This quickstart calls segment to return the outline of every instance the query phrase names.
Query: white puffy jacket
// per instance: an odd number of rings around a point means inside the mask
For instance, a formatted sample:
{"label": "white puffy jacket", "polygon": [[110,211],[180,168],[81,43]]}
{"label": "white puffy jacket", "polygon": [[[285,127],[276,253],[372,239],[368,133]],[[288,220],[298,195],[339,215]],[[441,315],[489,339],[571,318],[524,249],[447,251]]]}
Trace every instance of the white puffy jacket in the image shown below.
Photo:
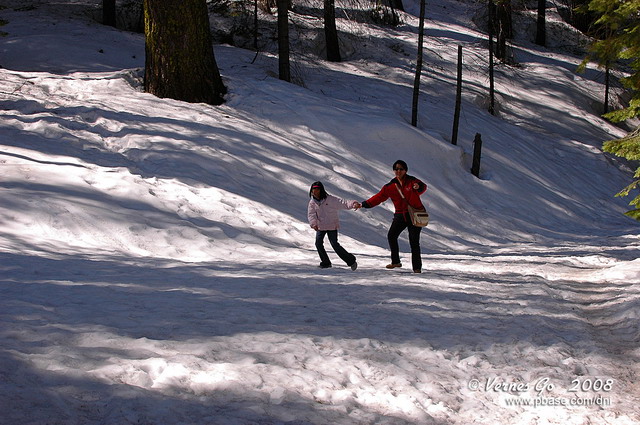
{"label": "white puffy jacket", "polygon": [[327,195],[327,198],[319,201],[312,197],[309,202],[308,209],[308,220],[311,227],[314,228],[317,226],[318,230],[324,231],[331,230],[335,230],[339,229],[339,218],[338,214],[340,209],[354,209],[357,203],[355,200],[344,200],[332,195]]}

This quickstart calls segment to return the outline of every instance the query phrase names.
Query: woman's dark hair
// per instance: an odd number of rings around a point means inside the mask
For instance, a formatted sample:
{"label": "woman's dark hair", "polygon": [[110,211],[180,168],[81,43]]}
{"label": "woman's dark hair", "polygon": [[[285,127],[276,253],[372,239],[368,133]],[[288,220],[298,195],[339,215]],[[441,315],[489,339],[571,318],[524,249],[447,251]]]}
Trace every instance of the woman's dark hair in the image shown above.
{"label": "woman's dark hair", "polygon": [[318,188],[320,189],[320,193],[319,200],[323,200],[323,199],[327,198],[327,193],[322,182],[318,181],[317,181],[313,183],[312,182],[309,193],[309,197],[310,197],[314,196],[312,192],[314,188]]}
{"label": "woman's dark hair", "polygon": [[406,171],[408,171],[408,167],[405,161],[401,160],[397,160],[393,165],[393,167],[392,167],[395,171],[396,166],[399,165]]}

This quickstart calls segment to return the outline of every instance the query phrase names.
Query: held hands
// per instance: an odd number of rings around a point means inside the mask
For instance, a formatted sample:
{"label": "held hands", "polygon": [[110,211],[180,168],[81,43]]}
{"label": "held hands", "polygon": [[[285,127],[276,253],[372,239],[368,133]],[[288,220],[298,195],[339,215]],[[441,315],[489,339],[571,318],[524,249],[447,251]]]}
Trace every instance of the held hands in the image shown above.
{"label": "held hands", "polygon": [[362,209],[362,204],[358,202],[355,202],[353,209],[356,210],[360,209],[361,207]]}

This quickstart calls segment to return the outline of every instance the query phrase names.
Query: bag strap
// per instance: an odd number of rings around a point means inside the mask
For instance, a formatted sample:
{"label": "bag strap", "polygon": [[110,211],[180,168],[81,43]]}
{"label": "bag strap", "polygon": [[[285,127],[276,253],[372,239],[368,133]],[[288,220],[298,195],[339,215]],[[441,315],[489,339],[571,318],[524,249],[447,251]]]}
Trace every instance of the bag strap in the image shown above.
{"label": "bag strap", "polygon": [[405,197],[402,191],[401,190],[400,186],[396,183],[395,185],[398,191],[401,196],[405,201],[408,205],[408,202]]}
{"label": "bag strap", "polygon": [[407,199],[405,197],[402,191],[401,190],[400,186],[396,183],[395,185],[399,193],[403,199],[406,203],[408,207],[415,209],[417,208],[411,206]]}
{"label": "bag strap", "polygon": [[409,208],[412,208],[408,201],[405,197],[402,191],[401,190],[400,186],[396,183],[395,185],[398,191],[402,198],[405,202]]}

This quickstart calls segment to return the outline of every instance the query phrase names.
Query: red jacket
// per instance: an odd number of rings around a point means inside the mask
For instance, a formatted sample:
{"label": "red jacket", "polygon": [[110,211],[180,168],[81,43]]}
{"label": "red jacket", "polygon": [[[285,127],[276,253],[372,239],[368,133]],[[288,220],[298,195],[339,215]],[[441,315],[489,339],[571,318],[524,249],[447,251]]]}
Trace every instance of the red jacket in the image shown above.
{"label": "red jacket", "polygon": [[[398,190],[400,183],[396,177],[387,184],[376,194],[362,203],[362,208],[371,208],[376,206],[390,198],[394,205],[396,214],[407,212],[407,203],[401,196]],[[405,198],[413,208],[424,208],[419,196],[427,190],[427,185],[415,177],[406,174],[403,184],[401,188]],[[414,183],[418,183],[418,189],[413,188]]]}

